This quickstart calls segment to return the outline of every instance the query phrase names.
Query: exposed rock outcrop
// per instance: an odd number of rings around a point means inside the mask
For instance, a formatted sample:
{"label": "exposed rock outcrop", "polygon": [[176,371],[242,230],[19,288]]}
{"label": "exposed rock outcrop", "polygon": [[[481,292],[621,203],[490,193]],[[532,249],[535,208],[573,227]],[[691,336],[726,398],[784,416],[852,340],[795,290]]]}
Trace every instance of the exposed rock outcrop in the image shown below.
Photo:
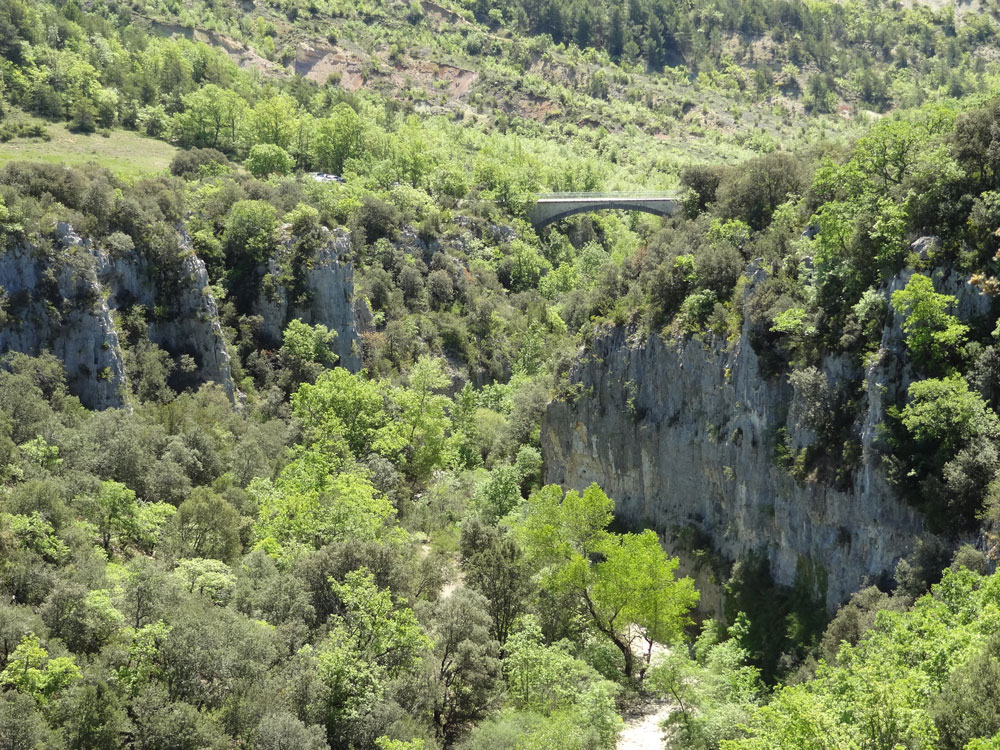
{"label": "exposed rock outcrop", "polygon": [[[183,389],[214,381],[234,401],[240,396],[234,385],[229,356],[205,265],[196,255],[182,226],[178,228],[177,255],[157,262],[135,251],[111,251],[79,235],[68,223],[55,226],[52,249],[16,243],[0,254],[0,289],[4,315],[0,316],[0,354],[13,350],[35,355],[49,351],[63,362],[71,391],[89,408],[101,409],[125,405],[126,368],[122,342],[114,318],[140,306],[145,323],[145,337],[186,366],[176,368],[170,384]],[[295,275],[302,282],[294,294],[279,283],[263,285],[256,304],[264,336],[280,347],[282,331],[293,316],[338,332],[334,347],[341,365],[356,372],[361,366],[358,325],[371,325],[371,315],[363,301],[353,299],[353,266],[342,259],[350,250],[350,235],[341,228],[329,234],[329,239]],[[272,280],[282,278],[278,257],[263,270]]]}
{"label": "exposed rock outcrop", "polygon": [[[877,361],[863,370],[844,355],[827,357],[819,370],[829,387],[861,382],[852,433],[859,444],[860,460],[841,487],[812,479],[796,479],[774,459],[776,442],[782,439],[792,452],[817,440],[803,416],[810,393],[791,385],[786,374],[766,378],[750,340],[749,323],[735,342],[691,339],[669,343],[658,336],[633,341],[619,328],[601,334],[571,372],[572,398],[551,403],[541,429],[547,481],[578,489],[597,481],[616,502],[616,516],[628,526],[653,528],[668,537],[690,535],[706,540],[716,554],[730,561],[765,555],[776,583],[790,585],[806,575],[833,608],[862,586],[890,575],[898,559],[912,550],[915,538],[926,533],[921,515],[898,498],[881,467],[876,442],[886,406],[904,393],[911,379],[898,318],[890,312]],[[959,311],[965,319],[986,312],[991,302],[960,278],[936,278],[939,290],[959,295]],[[904,285],[910,274],[905,272],[883,291],[887,295]]]}
{"label": "exposed rock outcrop", "polygon": [[38,355],[48,350],[64,363],[69,387],[89,407],[99,409],[122,405],[125,380],[124,359],[110,309],[97,276],[97,260],[89,245],[78,241],[68,243],[55,259],[36,248],[24,245],[13,246],[0,256],[0,285],[7,295],[6,318],[0,330],[0,354],[14,351]]}
{"label": "exposed rock outcrop", "polygon": [[275,348],[280,347],[284,328],[291,319],[297,318],[311,325],[321,324],[338,333],[333,348],[339,357],[338,364],[353,372],[361,370],[361,360],[355,307],[352,264],[341,259],[350,252],[350,235],[345,229],[337,229],[330,233],[329,239],[309,260],[305,269],[301,270],[302,292],[296,299],[289,299],[294,295],[280,280],[284,275],[281,268],[282,258],[272,258],[262,273],[269,281],[263,285],[254,306],[254,312],[262,318],[260,333]]}
{"label": "exposed rock outcrop", "polygon": [[232,402],[236,394],[232,378],[229,356],[219,321],[216,302],[211,292],[205,263],[193,253],[187,235],[181,231],[179,238],[180,256],[177,266],[169,269],[158,268],[134,252],[114,258],[102,249],[95,251],[100,283],[107,291],[110,304],[118,310],[141,304],[148,312],[146,336],[176,359],[186,355],[194,360],[195,370],[182,375],[182,386],[213,382],[222,387]]}
{"label": "exposed rock outcrop", "polygon": [[25,245],[10,246],[0,257],[0,283],[7,295],[7,319],[0,329],[0,352],[18,351],[36,355],[48,350],[64,363],[70,390],[89,408],[102,409],[124,405],[126,377],[124,357],[113,313],[141,305],[147,312],[146,336],[177,359],[187,354],[195,364],[193,372],[186,374],[193,384],[212,381],[220,385],[232,399],[235,394],[229,360],[204,264],[192,253],[182,232],[179,236],[180,258],[169,268],[157,267],[134,251],[114,256],[76,233],[68,224],[59,224],[55,231],[56,249],[48,251]]}

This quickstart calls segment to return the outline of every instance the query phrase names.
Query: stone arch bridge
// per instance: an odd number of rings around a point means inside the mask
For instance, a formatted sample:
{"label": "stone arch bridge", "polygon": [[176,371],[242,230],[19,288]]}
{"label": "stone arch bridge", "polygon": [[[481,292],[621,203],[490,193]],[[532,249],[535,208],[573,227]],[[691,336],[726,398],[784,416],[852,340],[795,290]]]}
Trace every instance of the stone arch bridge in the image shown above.
{"label": "stone arch bridge", "polygon": [[529,213],[529,217],[533,225],[538,229],[554,222],[576,214],[601,210],[615,209],[629,211],[639,211],[662,216],[672,216],[681,208],[681,202],[675,193],[665,192],[619,192],[617,193],[551,193],[538,195]]}

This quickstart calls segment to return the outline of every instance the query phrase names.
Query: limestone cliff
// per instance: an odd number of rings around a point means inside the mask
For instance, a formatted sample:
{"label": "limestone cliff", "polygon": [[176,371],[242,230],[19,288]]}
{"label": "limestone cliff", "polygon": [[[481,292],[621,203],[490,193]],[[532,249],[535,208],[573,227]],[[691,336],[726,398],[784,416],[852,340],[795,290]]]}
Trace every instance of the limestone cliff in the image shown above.
{"label": "limestone cliff", "polygon": [[179,255],[169,268],[159,267],[133,251],[112,256],[107,250],[78,235],[69,225],[61,224],[56,228],[52,250],[26,245],[11,246],[0,257],[0,284],[6,293],[6,318],[0,328],[0,352],[17,351],[33,354],[49,351],[63,362],[71,391],[88,407],[100,409],[125,405],[126,366],[114,313],[139,305],[147,310],[146,336],[176,359],[188,354],[195,367],[188,375],[192,383],[217,382],[232,399],[235,395],[229,360],[204,264],[192,253],[182,232],[179,236]]}
{"label": "limestone cliff", "polygon": [[[856,466],[839,488],[813,478],[795,478],[774,459],[778,439],[794,451],[816,440],[803,417],[807,395],[791,385],[786,373],[765,378],[746,323],[736,341],[687,339],[668,343],[658,336],[631,338],[620,328],[601,333],[571,371],[571,397],[549,405],[541,432],[547,481],[578,489],[597,481],[616,502],[616,516],[627,526],[653,528],[675,543],[686,536],[706,541],[715,554],[731,562],[753,555],[765,555],[776,583],[790,585],[805,573],[818,582],[831,608],[862,586],[891,574],[897,560],[911,550],[916,536],[926,533],[920,514],[897,498],[880,467],[876,428],[883,420],[885,406],[906,390],[910,376],[898,320],[890,310],[877,360],[863,370],[843,355],[827,357],[819,370],[831,389],[847,383],[862,384],[851,431],[861,453]],[[963,318],[982,313],[989,302],[959,278],[937,279],[938,289],[959,294]],[[883,293],[903,287],[910,274],[901,274]]]}
{"label": "limestone cliff", "polygon": [[[222,387],[232,401],[238,396],[233,380],[229,356],[205,265],[194,253],[183,227],[178,227],[176,256],[155,261],[134,250],[113,252],[74,231],[65,223],[55,226],[50,245],[13,244],[0,254],[0,355],[13,350],[36,355],[48,350],[63,362],[71,391],[88,407],[100,409],[125,405],[126,361],[115,317],[141,307],[146,338],[186,366],[177,368],[170,384],[183,389],[212,381]],[[350,247],[349,234],[337,229],[295,275],[302,283],[295,296],[279,283],[260,293],[256,311],[262,316],[264,335],[280,346],[281,332],[293,316],[312,324],[322,323],[338,333],[335,345],[340,364],[356,372],[361,366],[358,341],[359,315],[371,314],[354,300],[352,265],[342,259]],[[281,258],[272,259],[265,272],[278,279]]]}
{"label": "limestone cliff", "polygon": [[321,324],[338,333],[333,348],[339,357],[338,364],[355,373],[361,369],[360,347],[354,297],[353,265],[342,260],[350,250],[350,235],[346,230],[338,229],[330,233],[327,241],[306,262],[305,268],[296,269],[301,289],[298,295],[293,294],[288,285],[280,280],[289,274],[282,273],[282,264],[287,261],[284,253],[271,259],[261,273],[268,282],[262,286],[253,310],[262,320],[260,331],[269,344],[276,348],[281,344],[283,330],[290,320],[297,318],[311,325]]}
{"label": "limestone cliff", "polygon": [[0,284],[5,294],[5,313],[0,324],[0,354],[14,351],[37,355],[48,350],[62,361],[66,369],[69,388],[90,408],[102,409],[122,405],[125,381],[124,359],[110,309],[97,276],[97,259],[88,245],[68,242],[54,261],[36,247],[16,244],[0,255]]}
{"label": "limestone cliff", "polygon": [[194,371],[182,374],[182,387],[212,382],[221,386],[232,402],[236,393],[232,378],[230,361],[218,316],[216,303],[210,291],[208,274],[203,261],[194,254],[187,236],[182,230],[178,237],[180,254],[176,264],[169,268],[158,267],[134,252],[114,258],[100,248],[95,251],[100,283],[107,292],[109,303],[118,310],[141,304],[148,312],[146,334],[150,341],[166,351],[176,360],[185,354],[194,361]]}

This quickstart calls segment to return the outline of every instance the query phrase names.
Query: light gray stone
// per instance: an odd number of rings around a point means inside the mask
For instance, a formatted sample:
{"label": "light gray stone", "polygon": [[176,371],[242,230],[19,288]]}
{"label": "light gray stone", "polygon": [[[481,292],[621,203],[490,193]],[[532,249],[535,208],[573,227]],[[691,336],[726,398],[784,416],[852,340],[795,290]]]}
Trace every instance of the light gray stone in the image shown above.
{"label": "light gray stone", "polygon": [[[289,291],[280,283],[273,284],[270,290],[261,289],[254,306],[254,312],[263,319],[261,333],[276,347],[280,346],[284,329],[290,320],[297,318],[310,325],[324,325],[338,334],[332,348],[339,357],[338,364],[352,372],[358,372],[361,368],[360,344],[353,283],[353,264],[342,259],[350,252],[350,235],[346,230],[338,228],[329,234],[328,240],[309,260],[303,279],[308,302],[301,304],[292,304],[289,299]],[[280,277],[281,256],[270,259],[264,272],[276,279]]]}
{"label": "light gray stone", "polygon": [[[48,253],[30,246],[13,245],[0,255],[0,285],[8,295],[8,321],[0,330],[0,353],[18,351],[36,355],[48,350],[64,363],[70,389],[91,409],[125,406],[126,374],[122,349],[113,314],[139,304],[147,309],[147,338],[176,358],[187,355],[195,361],[195,370],[188,376],[193,384],[215,382],[235,404],[242,399],[232,379],[231,365],[205,263],[195,254],[183,227],[178,227],[178,257],[167,266],[156,266],[136,251],[114,256],[87,238],[83,238],[67,223],[58,223],[53,231],[58,248]],[[341,365],[356,372],[361,366],[356,307],[353,292],[353,267],[342,259],[350,250],[350,235],[342,229],[330,233],[329,240],[310,260],[305,275],[307,304],[289,306],[287,291],[279,286],[276,299],[266,299],[262,292],[257,307],[264,320],[265,332],[279,344],[284,327],[293,316],[338,331],[335,347]],[[273,259],[268,270],[277,274],[277,259]],[[368,325],[372,315],[362,303]]]}
{"label": "light gray stone", "polygon": [[122,405],[126,380],[123,357],[110,309],[97,276],[97,262],[90,245],[64,224],[56,229],[63,245],[51,258],[29,245],[10,246],[0,257],[0,284],[8,294],[8,320],[0,330],[0,354],[15,351],[36,356],[48,351],[64,363],[69,388],[89,407],[99,409]]}
{"label": "light gray stone", "polygon": [[[927,534],[921,515],[900,499],[888,483],[878,455],[879,425],[884,422],[886,407],[904,394],[912,378],[898,314],[890,309],[877,356],[863,370],[844,355],[826,356],[820,369],[831,388],[862,382],[857,418],[852,431],[861,446],[861,460],[843,489],[817,481],[799,482],[773,460],[777,432],[783,428],[793,449],[816,443],[817,437],[800,419],[803,393],[796,393],[784,374],[765,379],[750,341],[748,323],[734,342],[691,339],[667,342],[658,336],[635,340],[619,327],[600,334],[574,367],[570,377],[579,394],[571,402],[556,400],[546,409],[541,436],[547,481],[579,489],[597,481],[616,502],[616,515],[626,526],[652,528],[667,537],[683,529],[694,529],[709,542],[714,553],[730,562],[765,555],[777,584],[792,585],[804,569],[827,574],[825,598],[832,609],[864,585],[891,576],[897,561],[911,551],[916,539]],[[959,276],[935,274],[936,288],[958,297],[957,310],[964,319],[987,312],[991,301]],[[881,291],[887,296],[904,286],[912,272],[903,272]],[[757,264],[751,264],[749,291],[767,275]]]}
{"label": "light gray stone", "polygon": [[183,231],[178,234],[179,261],[174,269],[155,268],[135,251],[115,258],[89,239],[81,238],[69,224],[59,223],[54,230],[59,247],[49,254],[28,246],[13,246],[0,256],[0,284],[8,294],[11,319],[0,330],[0,350],[38,354],[48,350],[63,362],[70,390],[88,407],[98,409],[125,406],[126,378],[124,359],[113,313],[138,304],[147,308],[147,338],[175,357],[188,353],[196,362],[195,381],[218,383],[232,400],[236,397],[227,351],[204,264],[193,252]]}
{"label": "light gray stone", "polygon": [[940,247],[940,239],[935,236],[922,236],[911,243],[911,248],[918,256],[922,260],[927,260],[932,252],[937,251]]}

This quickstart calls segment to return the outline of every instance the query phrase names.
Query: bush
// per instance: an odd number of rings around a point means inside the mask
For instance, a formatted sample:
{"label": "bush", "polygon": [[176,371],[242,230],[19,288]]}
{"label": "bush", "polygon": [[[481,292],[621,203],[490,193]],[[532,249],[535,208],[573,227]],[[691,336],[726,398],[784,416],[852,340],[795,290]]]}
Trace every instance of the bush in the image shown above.
{"label": "bush", "polygon": [[727,299],[732,291],[744,268],[745,264],[743,259],[736,247],[727,243],[713,243],[699,250],[695,255],[695,267],[699,286],[708,289],[721,299]]}
{"label": "bush", "polygon": [[906,336],[906,344],[916,365],[929,372],[939,373],[947,370],[949,364],[957,358],[969,330],[959,319],[947,312],[949,306],[957,302],[956,297],[935,293],[931,278],[915,273],[903,289],[892,293],[892,304],[904,317],[902,328]]}
{"label": "bush", "polygon": [[294,168],[294,160],[284,149],[276,144],[257,144],[252,147],[245,163],[246,168],[256,177],[261,178],[274,174],[283,175],[287,174]]}
{"label": "bush", "polygon": [[171,174],[189,179],[198,176],[207,170],[214,168],[222,168],[228,165],[229,161],[222,152],[212,148],[193,149],[180,151],[176,154],[171,162],[170,169]]}
{"label": "bush", "polygon": [[91,133],[95,131],[97,126],[96,115],[96,111],[93,105],[88,99],[82,97],[73,105],[73,115],[69,124],[69,131],[76,132]]}
{"label": "bush", "polygon": [[0,183],[13,186],[23,193],[37,199],[49,194],[57,201],[70,208],[79,208],[86,189],[87,180],[79,170],[66,167],[62,165],[37,162],[11,162],[0,169]]}
{"label": "bush", "polygon": [[276,210],[269,203],[259,200],[248,200],[235,203],[227,215],[225,225],[224,244],[229,257],[242,256],[257,262],[265,261],[275,249],[277,226]]}
{"label": "bush", "polygon": [[717,166],[701,165],[694,165],[686,167],[682,172],[680,179],[682,185],[694,191],[696,198],[696,206],[699,211],[705,210],[708,205],[715,202],[718,188],[725,173],[724,169]]}
{"label": "bush", "polygon": [[929,379],[913,383],[909,389],[910,402],[901,409],[894,407],[889,410],[896,431],[892,439],[893,455],[888,457],[893,475],[920,503],[932,524],[946,531],[961,531],[973,523],[989,484],[996,475],[997,442],[1000,437],[1000,420],[977,392],[970,390],[967,382],[959,374],[943,379]]}
{"label": "bush", "polygon": [[678,318],[681,329],[688,333],[696,333],[704,330],[715,307],[717,300],[715,293],[710,290],[703,290],[692,294],[685,299],[681,306]]}
{"label": "bush", "polygon": [[363,229],[366,242],[373,242],[382,238],[392,238],[402,220],[399,210],[394,206],[370,195],[364,195],[354,218],[359,226]]}
{"label": "bush", "polygon": [[435,270],[430,273],[427,280],[427,288],[431,305],[436,309],[440,309],[451,304],[454,297],[454,287],[451,279],[447,272],[440,270]]}
{"label": "bush", "polygon": [[962,750],[971,739],[979,737],[991,737],[1000,730],[1000,638],[995,635],[987,642],[985,647],[966,664],[953,671],[932,703],[930,711],[937,726],[941,742],[940,747],[946,750]]}
{"label": "bush", "polygon": [[762,230],[767,226],[775,209],[790,198],[796,196],[804,186],[801,166],[797,158],[787,153],[774,153],[748,162],[739,168],[728,172],[718,185],[717,200],[720,214],[726,218],[744,220],[755,230]]}

